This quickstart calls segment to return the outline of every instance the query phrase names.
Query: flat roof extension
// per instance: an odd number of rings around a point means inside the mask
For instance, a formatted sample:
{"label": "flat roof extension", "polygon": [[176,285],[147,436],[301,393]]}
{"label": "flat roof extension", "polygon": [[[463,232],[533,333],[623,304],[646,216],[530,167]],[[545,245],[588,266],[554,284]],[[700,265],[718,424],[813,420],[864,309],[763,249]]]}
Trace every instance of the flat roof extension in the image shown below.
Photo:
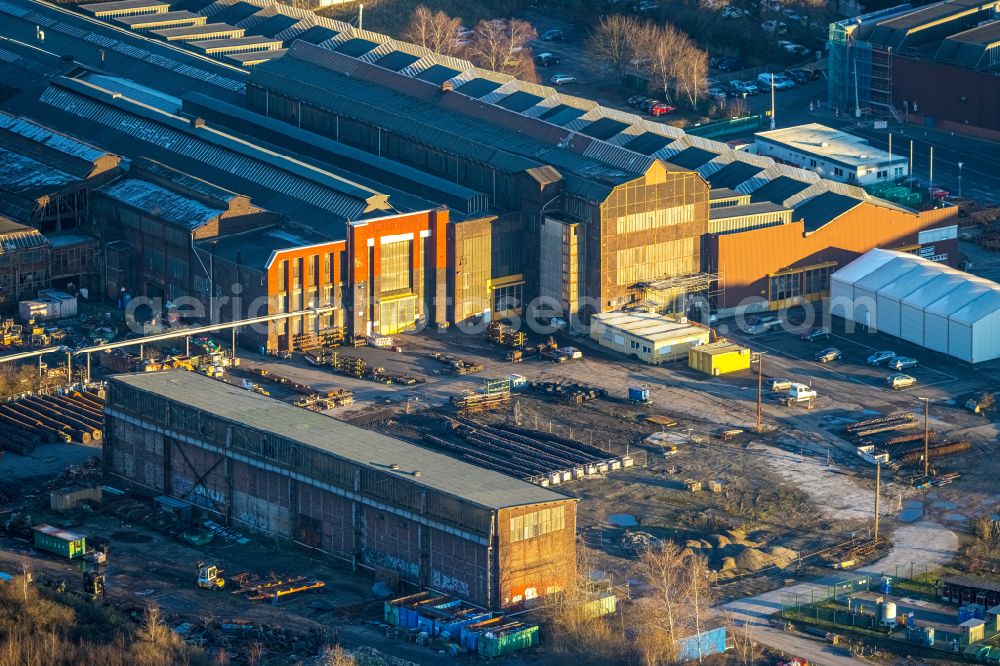
{"label": "flat roof extension", "polygon": [[[874,163],[889,162],[890,156],[887,152],[872,146],[864,138],[816,123],[808,124],[756,133],[757,139],[776,144],[801,153],[817,156],[851,167],[865,166]],[[907,157],[898,155],[893,157],[893,161],[905,162]]]}

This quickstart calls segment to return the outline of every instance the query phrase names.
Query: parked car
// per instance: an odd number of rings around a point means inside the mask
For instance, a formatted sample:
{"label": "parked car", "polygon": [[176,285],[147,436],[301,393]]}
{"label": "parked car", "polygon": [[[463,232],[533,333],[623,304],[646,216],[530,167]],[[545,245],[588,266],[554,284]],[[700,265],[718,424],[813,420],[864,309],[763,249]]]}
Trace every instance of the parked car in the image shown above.
{"label": "parked car", "polygon": [[812,79],[804,70],[797,68],[785,70],[784,74],[790,79],[794,81],[797,84],[801,85],[810,82]]}
{"label": "parked car", "polygon": [[559,57],[549,52],[544,52],[535,56],[534,60],[536,65],[543,67],[547,67],[551,65],[558,64],[560,61]]}
{"label": "parked car", "polygon": [[829,329],[825,327],[813,327],[807,332],[801,335],[800,340],[813,342],[818,340],[829,339],[831,334]]}
{"label": "parked car", "polygon": [[769,34],[775,34],[782,35],[787,33],[787,25],[783,22],[772,19],[763,22],[760,24],[762,29]]}
{"label": "parked car", "polygon": [[647,98],[638,104],[638,108],[645,112],[649,112],[653,105],[654,105],[662,102],[653,98]]}
{"label": "parked car", "polygon": [[712,69],[716,69],[721,62],[726,59],[724,56],[718,55],[713,55],[708,58],[707,65]]}
{"label": "parked car", "polygon": [[774,89],[778,90],[783,90],[795,87],[795,83],[783,74],[779,73],[774,74],[770,73],[760,73],[757,78],[757,83],[766,90],[770,88],[773,80]]}
{"label": "parked car", "polygon": [[888,366],[895,370],[899,371],[915,367],[917,367],[918,363],[917,359],[910,357],[897,356],[889,362]]}
{"label": "parked car", "polygon": [[747,325],[746,332],[751,335],[759,335],[780,327],[781,321],[778,317],[771,315],[765,315],[765,316],[750,318],[746,321]]}
{"label": "parked car", "polygon": [[722,10],[721,15],[723,18],[738,19],[751,15],[749,11],[730,5],[728,5]]}
{"label": "parked car", "polygon": [[743,81],[735,80],[730,83],[731,90],[732,89],[739,94],[754,95],[758,94],[760,92],[758,87],[751,81]]}
{"label": "parked car", "polygon": [[676,107],[662,102],[655,102],[654,104],[650,105],[647,111],[651,116],[657,117],[676,112]]}
{"label": "parked car", "polygon": [[551,29],[542,33],[539,38],[542,41],[558,41],[563,40],[565,35],[563,31],[558,29]]}
{"label": "parked car", "polygon": [[836,361],[842,359],[842,353],[839,349],[830,347],[832,348],[826,348],[815,355],[814,360],[820,363],[826,363]]}
{"label": "parked car", "polygon": [[787,391],[787,394],[778,398],[779,403],[789,406],[799,403],[806,402],[810,403],[818,397],[817,392],[807,385],[799,383],[792,383]]}
{"label": "parked car", "polygon": [[867,364],[874,366],[878,366],[892,361],[896,356],[895,352],[886,350],[882,351],[877,351],[867,357]]}
{"label": "parked car", "polygon": [[562,355],[572,359],[578,359],[583,357],[582,352],[578,349],[574,347],[562,347],[557,349],[557,352]]}
{"label": "parked car", "polygon": [[637,9],[641,12],[648,12],[657,10],[659,8],[659,4],[653,0],[641,0]]}
{"label": "parked car", "polygon": [[744,60],[737,58],[724,58],[717,64],[717,70],[725,72],[732,72],[742,70],[745,66]]}
{"label": "parked car", "polygon": [[633,95],[627,99],[628,106],[637,107],[643,102],[649,98],[643,95]]}
{"label": "parked car", "polygon": [[899,390],[913,385],[916,383],[916,379],[912,376],[901,373],[895,373],[887,377],[886,380],[887,385],[894,390]]}
{"label": "parked car", "polygon": [[791,388],[792,384],[791,380],[783,378],[771,378],[765,383],[767,390],[775,392],[786,392]]}
{"label": "parked car", "polygon": [[550,80],[552,84],[556,86],[560,86],[568,84],[576,83],[577,79],[575,77],[565,74],[557,74],[552,76]]}
{"label": "parked car", "polygon": [[706,92],[706,96],[710,98],[714,99],[718,101],[723,101],[727,99],[729,95],[725,89],[720,87],[711,87]]}

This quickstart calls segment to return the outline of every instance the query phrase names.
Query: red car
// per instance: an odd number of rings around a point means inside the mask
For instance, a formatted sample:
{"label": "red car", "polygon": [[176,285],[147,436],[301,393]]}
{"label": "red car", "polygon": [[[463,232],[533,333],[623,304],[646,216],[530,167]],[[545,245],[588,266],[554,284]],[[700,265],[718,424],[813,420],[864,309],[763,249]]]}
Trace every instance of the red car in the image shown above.
{"label": "red car", "polygon": [[676,111],[676,107],[662,102],[657,102],[648,109],[649,114],[655,117],[661,116],[667,114],[673,113]]}

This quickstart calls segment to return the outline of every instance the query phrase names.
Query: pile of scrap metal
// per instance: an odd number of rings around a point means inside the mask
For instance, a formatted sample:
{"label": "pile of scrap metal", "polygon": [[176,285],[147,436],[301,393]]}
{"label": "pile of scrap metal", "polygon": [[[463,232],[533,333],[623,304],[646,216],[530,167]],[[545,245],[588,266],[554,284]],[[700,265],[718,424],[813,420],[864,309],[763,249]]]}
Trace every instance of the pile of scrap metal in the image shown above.
{"label": "pile of scrap metal", "polygon": [[595,399],[607,397],[608,391],[604,388],[576,383],[551,382],[547,381],[534,381],[528,386],[531,390],[542,394],[559,402],[567,404],[578,404]]}
{"label": "pile of scrap metal", "polygon": [[65,395],[45,395],[29,396],[16,401],[0,404],[0,447],[23,455],[34,449],[35,445],[43,442],[50,443],[77,441],[85,444],[101,441],[103,434],[103,399],[99,394],[89,391],[75,391]]}
{"label": "pile of scrap metal", "polygon": [[547,342],[532,346],[519,349],[514,349],[507,353],[507,360],[511,362],[520,362],[523,360],[533,358],[551,358],[551,353],[559,348],[554,338],[550,337]]}
{"label": "pile of scrap metal", "polygon": [[494,321],[489,323],[482,335],[483,339],[498,346],[511,348],[517,350],[522,349],[526,343],[526,336],[524,332],[515,330],[510,326],[498,321]]}
{"label": "pile of scrap metal", "polygon": [[[970,442],[962,440],[961,441],[945,442],[932,445],[928,447],[928,459],[931,459],[953,455],[967,451],[971,448]],[[923,462],[924,456],[924,446],[918,446],[910,449],[902,453],[897,460],[903,464],[914,464]]]}
{"label": "pile of scrap metal", "polygon": [[484,367],[482,364],[462,359],[453,355],[437,352],[429,353],[429,357],[445,365],[446,369],[450,374],[461,375],[473,374],[482,371]]}
{"label": "pile of scrap metal", "polygon": [[995,398],[993,394],[989,392],[981,392],[968,399],[965,403],[965,407],[974,413],[979,414],[989,410],[995,405]]}
{"label": "pile of scrap metal", "polygon": [[388,384],[415,385],[427,381],[422,378],[403,374],[389,373],[383,367],[369,366],[367,361],[360,357],[341,355],[336,350],[320,349],[305,352],[305,360],[312,365],[320,367],[328,367],[343,375]]}
{"label": "pile of scrap metal", "polygon": [[880,433],[915,428],[920,424],[911,412],[899,412],[889,415],[870,418],[858,421],[844,426],[844,432],[853,436],[858,439]]}
{"label": "pile of scrap metal", "polygon": [[300,407],[313,411],[320,412],[340,407],[348,406],[354,404],[353,393],[345,389],[337,389],[323,393],[316,392],[296,398],[293,402],[294,405]]}
{"label": "pile of scrap metal", "polygon": [[251,573],[245,572],[230,577],[229,582],[238,586],[233,594],[246,594],[250,600],[270,600],[275,603],[281,598],[306,591],[318,590],[326,586],[325,582],[320,580],[301,576],[281,577],[272,577],[265,580]]}

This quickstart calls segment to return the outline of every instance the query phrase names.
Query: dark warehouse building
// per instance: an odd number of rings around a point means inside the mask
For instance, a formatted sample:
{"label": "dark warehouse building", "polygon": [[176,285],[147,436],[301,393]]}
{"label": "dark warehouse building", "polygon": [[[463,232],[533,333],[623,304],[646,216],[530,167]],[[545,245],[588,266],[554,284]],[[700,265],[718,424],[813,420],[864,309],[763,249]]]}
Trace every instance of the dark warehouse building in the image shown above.
{"label": "dark warehouse building", "polygon": [[576,499],[387,436],[184,371],[116,375],[109,383],[103,460],[107,474],[144,492],[171,495],[214,512],[223,523],[287,538],[405,582],[427,587],[497,610],[568,588],[576,573]]}

